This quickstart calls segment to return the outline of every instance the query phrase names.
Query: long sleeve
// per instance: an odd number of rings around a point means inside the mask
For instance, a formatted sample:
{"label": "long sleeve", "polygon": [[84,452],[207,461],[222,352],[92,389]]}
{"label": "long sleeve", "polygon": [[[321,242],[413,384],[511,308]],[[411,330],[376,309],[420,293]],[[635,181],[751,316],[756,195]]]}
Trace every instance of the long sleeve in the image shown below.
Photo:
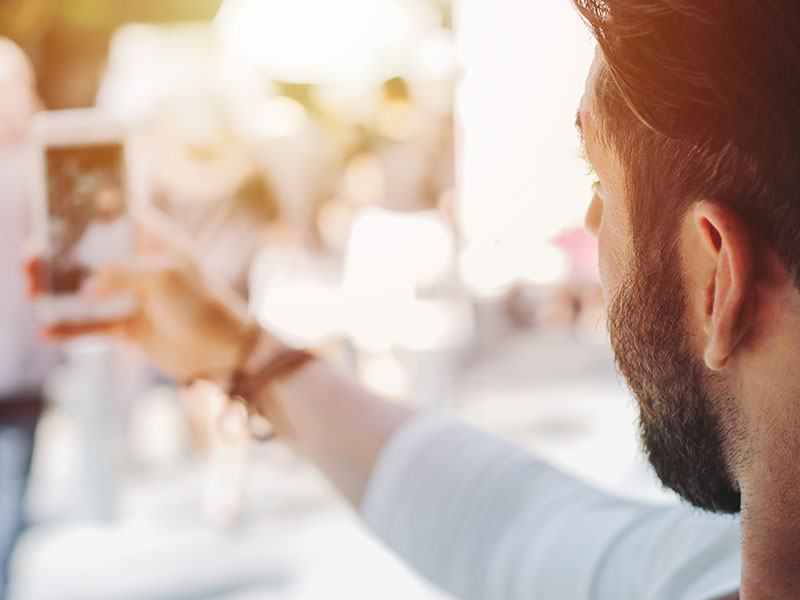
{"label": "long sleeve", "polygon": [[564,474],[504,440],[443,417],[423,416],[413,419],[392,435],[379,456],[360,507],[367,524],[400,556],[431,581],[461,600],[590,600],[708,600],[737,589],[740,574],[739,527],[737,519],[706,514],[686,507],[656,507],[618,499]]}

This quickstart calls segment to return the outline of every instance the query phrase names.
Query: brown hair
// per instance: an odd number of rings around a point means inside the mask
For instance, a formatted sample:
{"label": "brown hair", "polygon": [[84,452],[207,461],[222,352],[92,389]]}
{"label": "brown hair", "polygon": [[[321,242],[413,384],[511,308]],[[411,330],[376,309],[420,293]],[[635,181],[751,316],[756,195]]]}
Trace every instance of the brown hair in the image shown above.
{"label": "brown hair", "polygon": [[775,248],[800,288],[800,3],[796,0],[572,0],[595,35],[605,59],[596,90],[601,136],[625,164],[637,256],[653,243],[670,244],[678,220],[695,200],[707,199],[722,201],[732,207]]}

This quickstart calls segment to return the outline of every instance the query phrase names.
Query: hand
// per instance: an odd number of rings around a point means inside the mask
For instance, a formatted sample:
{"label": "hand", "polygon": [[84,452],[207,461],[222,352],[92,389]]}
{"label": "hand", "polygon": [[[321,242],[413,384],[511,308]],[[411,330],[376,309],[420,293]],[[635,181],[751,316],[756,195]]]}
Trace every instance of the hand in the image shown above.
{"label": "hand", "polygon": [[[84,293],[89,303],[119,292],[133,292],[138,298],[137,313],[121,321],[79,324],[57,323],[46,327],[45,332],[49,337],[63,339],[88,334],[106,334],[133,342],[140,346],[154,363],[168,375],[180,381],[188,381],[197,377],[224,378],[238,367],[259,329],[247,311],[246,303],[232,291],[208,281],[192,259],[190,244],[168,224],[151,215],[146,219],[140,216],[138,223],[141,251],[127,262],[107,266],[94,274],[85,287]],[[28,261],[27,270],[33,295],[41,292],[36,274],[40,271],[39,259]]]}

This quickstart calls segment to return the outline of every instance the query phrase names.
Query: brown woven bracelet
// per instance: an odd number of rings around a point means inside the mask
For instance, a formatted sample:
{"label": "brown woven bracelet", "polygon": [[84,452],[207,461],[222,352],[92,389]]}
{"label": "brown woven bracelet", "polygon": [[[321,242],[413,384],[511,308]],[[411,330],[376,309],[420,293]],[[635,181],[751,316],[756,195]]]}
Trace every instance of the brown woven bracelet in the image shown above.
{"label": "brown woven bracelet", "polygon": [[[251,374],[241,370],[235,371],[230,386],[229,395],[232,401],[238,401],[243,403],[250,418],[265,417],[259,410],[255,399],[259,392],[263,391],[274,381],[290,374],[316,357],[310,351],[303,349],[293,349],[289,348],[280,352],[257,371]],[[251,426],[255,437],[263,440],[268,439],[270,435],[257,435]]]}

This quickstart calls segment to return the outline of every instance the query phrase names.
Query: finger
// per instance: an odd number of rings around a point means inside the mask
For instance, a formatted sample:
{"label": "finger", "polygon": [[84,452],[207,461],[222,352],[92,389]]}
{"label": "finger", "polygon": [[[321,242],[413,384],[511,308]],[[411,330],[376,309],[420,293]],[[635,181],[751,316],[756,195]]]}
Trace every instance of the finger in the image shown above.
{"label": "finger", "polygon": [[119,322],[105,321],[103,322],[71,323],[56,323],[48,325],[42,328],[42,333],[45,338],[55,341],[65,341],[79,337],[89,335],[105,335],[113,337],[123,337],[127,326],[127,322]]}
{"label": "finger", "polygon": [[27,293],[30,298],[34,298],[39,296],[46,292],[44,276],[45,270],[44,260],[39,256],[31,256],[25,258],[23,264],[23,270],[27,284]]}
{"label": "finger", "polygon": [[98,300],[113,294],[123,292],[133,292],[143,295],[157,286],[177,268],[175,258],[163,253],[138,254],[126,262],[107,265],[100,269],[88,279],[82,288],[81,292],[83,296],[90,300]]}

